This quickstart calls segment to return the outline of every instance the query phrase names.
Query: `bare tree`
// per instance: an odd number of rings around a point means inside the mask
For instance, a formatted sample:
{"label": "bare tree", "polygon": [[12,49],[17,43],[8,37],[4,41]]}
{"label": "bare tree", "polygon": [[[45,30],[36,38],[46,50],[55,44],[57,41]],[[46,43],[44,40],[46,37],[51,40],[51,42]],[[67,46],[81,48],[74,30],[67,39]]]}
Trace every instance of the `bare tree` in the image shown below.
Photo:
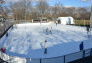
{"label": "bare tree", "polygon": [[61,16],[62,8],[63,10],[63,5],[62,5],[60,0],[57,0],[57,1],[54,6],[53,9],[53,14],[54,18],[60,17]]}
{"label": "bare tree", "polygon": [[30,14],[31,10],[31,6],[32,8],[31,3],[33,3],[29,0],[21,0],[17,2],[12,5],[11,6],[11,7],[13,11],[12,11],[14,14],[14,18],[17,20],[26,20],[31,19],[30,16],[31,12]]}
{"label": "bare tree", "polygon": [[40,15],[40,17],[46,17],[44,15],[48,12],[48,8],[49,6],[47,0],[39,0],[38,2],[37,0],[37,5],[36,6]]}
{"label": "bare tree", "polygon": [[1,5],[5,4],[5,1],[4,0],[0,0],[0,5],[1,3],[0,8],[0,13],[3,17],[7,17],[6,9],[7,8]]}
{"label": "bare tree", "polygon": [[89,20],[90,16],[90,12],[85,8],[79,8],[81,7],[77,8],[76,7],[75,14],[75,18],[78,19],[84,19]]}

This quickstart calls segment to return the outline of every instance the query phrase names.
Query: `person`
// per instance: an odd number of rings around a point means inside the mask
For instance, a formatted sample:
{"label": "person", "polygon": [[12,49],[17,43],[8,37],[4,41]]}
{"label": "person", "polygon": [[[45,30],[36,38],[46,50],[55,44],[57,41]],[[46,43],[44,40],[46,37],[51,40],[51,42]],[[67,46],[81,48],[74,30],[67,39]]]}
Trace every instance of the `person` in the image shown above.
{"label": "person", "polygon": [[48,30],[50,29],[46,28],[46,35],[48,35]]}
{"label": "person", "polygon": [[80,47],[80,50],[83,50],[84,49],[84,45],[82,41],[79,47]]}
{"label": "person", "polygon": [[44,53],[45,54],[47,54],[47,48],[45,48]]}
{"label": "person", "polygon": [[87,34],[88,34],[90,30],[90,26],[88,25],[86,26]]}
{"label": "person", "polygon": [[44,53],[45,54],[47,54],[47,47],[46,46],[47,40],[45,40],[45,44],[44,48],[45,46]]}
{"label": "person", "polygon": [[51,35],[52,33],[52,26],[50,30],[49,31]]}
{"label": "person", "polygon": [[13,26],[10,28],[13,29]]}
{"label": "person", "polygon": [[56,27],[58,23],[58,22],[57,20],[56,23]]}
{"label": "person", "polygon": [[6,48],[1,48],[0,51],[4,53],[6,52]]}
{"label": "person", "polygon": [[6,37],[8,37],[8,31],[6,34]]}
{"label": "person", "polygon": [[50,31],[49,31],[51,35],[52,33],[51,29]]}
{"label": "person", "polygon": [[87,25],[86,27],[88,38],[90,33],[91,35],[90,30],[91,32],[90,26],[91,25]]}

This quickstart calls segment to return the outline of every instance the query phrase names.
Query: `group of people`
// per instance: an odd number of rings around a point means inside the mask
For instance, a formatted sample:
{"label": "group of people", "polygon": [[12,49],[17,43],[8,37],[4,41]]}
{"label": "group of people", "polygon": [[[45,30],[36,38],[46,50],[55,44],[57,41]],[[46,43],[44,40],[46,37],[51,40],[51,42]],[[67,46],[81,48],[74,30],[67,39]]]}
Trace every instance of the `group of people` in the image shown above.
{"label": "group of people", "polygon": [[47,34],[52,34],[52,26],[51,29],[47,28],[46,29],[46,34],[49,35]]}

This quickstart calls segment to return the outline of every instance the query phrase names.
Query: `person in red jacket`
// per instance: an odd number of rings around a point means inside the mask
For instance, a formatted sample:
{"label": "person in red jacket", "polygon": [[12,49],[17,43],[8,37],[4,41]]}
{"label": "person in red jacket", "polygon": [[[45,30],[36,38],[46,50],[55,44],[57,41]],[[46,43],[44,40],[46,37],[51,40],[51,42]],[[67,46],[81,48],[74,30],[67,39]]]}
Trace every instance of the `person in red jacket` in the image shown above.
{"label": "person in red jacket", "polygon": [[1,48],[0,51],[4,53],[6,52],[6,48]]}

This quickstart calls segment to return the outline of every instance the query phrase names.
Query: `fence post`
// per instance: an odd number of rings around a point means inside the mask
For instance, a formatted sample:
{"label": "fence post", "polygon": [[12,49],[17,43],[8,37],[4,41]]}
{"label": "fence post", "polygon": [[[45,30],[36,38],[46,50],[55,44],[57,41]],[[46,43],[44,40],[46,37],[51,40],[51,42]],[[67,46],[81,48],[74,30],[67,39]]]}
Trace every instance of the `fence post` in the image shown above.
{"label": "fence post", "polygon": [[40,63],[42,63],[41,59],[40,58]]}
{"label": "fence post", "polygon": [[66,62],[65,59],[65,54],[64,57],[64,63]]}
{"label": "fence post", "polygon": [[26,58],[26,63],[30,63],[30,58]]}
{"label": "fence post", "polygon": [[83,59],[85,56],[85,50],[83,50]]}
{"label": "fence post", "polygon": [[91,47],[90,56],[92,56],[92,49]]}

